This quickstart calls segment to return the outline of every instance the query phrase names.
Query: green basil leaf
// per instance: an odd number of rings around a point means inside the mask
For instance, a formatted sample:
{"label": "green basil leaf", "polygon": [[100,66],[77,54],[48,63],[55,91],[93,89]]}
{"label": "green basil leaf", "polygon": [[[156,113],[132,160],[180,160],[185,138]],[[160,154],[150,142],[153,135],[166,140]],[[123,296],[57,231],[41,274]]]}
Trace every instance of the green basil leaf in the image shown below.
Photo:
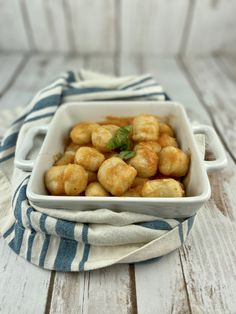
{"label": "green basil leaf", "polygon": [[119,148],[122,150],[130,150],[132,144],[130,139],[129,138],[129,133],[131,132],[132,128],[132,126],[130,125],[128,126],[120,127],[113,138],[108,142],[107,147],[109,150],[113,150],[114,149]]}
{"label": "green basil leaf", "polygon": [[133,151],[129,151],[127,150],[125,151],[121,151],[118,156],[120,158],[124,160],[125,160],[129,159],[135,156],[136,154],[137,153]]}

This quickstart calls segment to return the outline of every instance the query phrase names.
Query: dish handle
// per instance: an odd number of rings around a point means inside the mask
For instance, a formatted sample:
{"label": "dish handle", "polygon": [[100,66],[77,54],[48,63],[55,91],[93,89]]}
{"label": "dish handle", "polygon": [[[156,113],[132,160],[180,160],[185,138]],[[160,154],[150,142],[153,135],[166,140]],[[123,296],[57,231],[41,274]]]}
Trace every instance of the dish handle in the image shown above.
{"label": "dish handle", "polygon": [[23,145],[17,150],[15,158],[15,163],[16,167],[25,171],[32,171],[34,164],[35,160],[27,160],[26,158],[33,146],[34,142],[34,138],[39,134],[46,134],[48,130],[48,126],[36,126],[31,128],[27,131]]}
{"label": "dish handle", "polygon": [[198,126],[193,126],[193,133],[196,134],[203,134],[206,136],[207,142],[211,150],[215,157],[215,160],[209,161],[204,161],[207,172],[211,172],[222,169],[223,168],[227,165],[227,158],[225,152],[225,150],[216,132],[213,127],[206,125],[196,125]]}

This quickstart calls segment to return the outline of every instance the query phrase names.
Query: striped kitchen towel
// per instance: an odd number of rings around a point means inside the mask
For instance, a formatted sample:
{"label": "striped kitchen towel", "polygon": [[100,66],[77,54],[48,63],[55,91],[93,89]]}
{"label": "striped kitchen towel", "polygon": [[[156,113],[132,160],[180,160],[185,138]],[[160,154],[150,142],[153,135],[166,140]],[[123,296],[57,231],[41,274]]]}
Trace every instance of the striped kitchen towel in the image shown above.
{"label": "striped kitchen towel", "polygon": [[[90,211],[70,210],[61,210],[50,208],[42,208],[31,205],[27,198],[26,191],[30,173],[19,169],[14,166],[14,158],[16,150],[22,145],[27,130],[33,126],[48,124],[59,106],[68,101],[125,100],[135,101],[142,100],[167,100],[168,96],[163,91],[162,87],[156,83],[151,75],[122,77],[118,78],[82,70],[78,72],[69,71],[63,74],[50,84],[37,93],[28,106],[24,108],[22,113],[11,125],[4,135],[0,147],[0,231],[9,246],[13,251],[32,263],[43,268],[59,271],[80,271],[96,269],[118,263],[134,263],[160,257],[178,248],[183,244],[193,225],[194,216],[182,221],[174,219],[164,219],[157,217],[123,211],[118,213],[105,208]],[[32,153],[37,155],[37,148]]]}

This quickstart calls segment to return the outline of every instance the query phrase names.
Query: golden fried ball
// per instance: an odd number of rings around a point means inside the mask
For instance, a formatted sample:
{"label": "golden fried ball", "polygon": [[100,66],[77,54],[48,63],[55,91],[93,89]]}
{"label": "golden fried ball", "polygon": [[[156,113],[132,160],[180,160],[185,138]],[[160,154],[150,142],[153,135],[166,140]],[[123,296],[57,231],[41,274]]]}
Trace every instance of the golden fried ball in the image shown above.
{"label": "golden fried ball", "polygon": [[178,145],[175,138],[168,135],[169,134],[164,133],[159,136],[158,142],[162,148],[165,147],[169,146],[178,147]]}
{"label": "golden fried ball", "polygon": [[83,122],[78,124],[74,127],[73,127],[70,133],[70,137],[75,144],[81,144],[79,145],[87,144],[91,143],[91,135],[94,130],[100,126],[96,123],[89,123]]}
{"label": "golden fried ball", "polygon": [[140,177],[149,177],[154,176],[156,172],[158,167],[158,157],[156,153],[151,150],[147,148],[141,148],[136,151],[136,155],[128,161],[129,165],[133,166],[137,171],[137,175]]}
{"label": "golden fried ball", "polygon": [[64,171],[64,182],[65,194],[73,196],[74,195],[78,195],[85,190],[88,182],[88,175],[84,168],[82,166],[74,164],[71,164],[67,165]]}
{"label": "golden fried ball", "polygon": [[139,186],[129,188],[122,196],[129,197],[142,197],[142,190],[143,186],[141,185],[137,185]]}
{"label": "golden fried ball", "polygon": [[104,155],[98,151],[94,148],[88,147],[81,147],[76,151],[75,158],[75,163],[80,165],[84,167],[87,170],[91,171],[96,172],[102,163],[105,159]]}
{"label": "golden fried ball", "polygon": [[70,163],[73,163],[74,161],[75,156],[75,152],[71,151],[66,151],[61,157],[55,164],[56,165],[66,165]]}
{"label": "golden fried ball", "polygon": [[64,185],[64,171],[66,167],[67,166],[53,166],[46,171],[44,179],[47,190],[53,195],[58,195],[65,194]]}
{"label": "golden fried ball", "polygon": [[139,142],[136,146],[135,144],[134,151],[136,151],[141,148],[145,147],[148,148],[156,153],[159,153],[161,149],[161,147],[158,142],[152,141],[148,141],[144,142]]}
{"label": "golden fried ball", "polygon": [[181,183],[173,179],[169,178],[170,179],[163,179],[151,180],[145,183],[142,189],[142,193],[141,193],[143,197],[183,197],[185,192]]}
{"label": "golden fried ball", "polygon": [[90,171],[87,170],[88,178],[88,183],[94,182],[97,181],[97,173]]}
{"label": "golden fried ball", "polygon": [[177,148],[170,146],[163,148],[159,154],[159,170],[162,174],[170,176],[177,177],[185,176],[188,170],[189,166],[189,156],[181,150]]}
{"label": "golden fried ball", "polygon": [[103,162],[98,172],[98,179],[102,186],[113,195],[118,196],[122,195],[132,184],[137,173],[137,171],[131,166],[127,165],[124,161],[117,157],[111,157]]}
{"label": "golden fried ball", "polygon": [[173,129],[167,124],[162,122],[159,122],[159,132],[160,136],[162,134],[167,134],[172,137],[174,137],[175,133]]}
{"label": "golden fried ball", "polygon": [[66,152],[74,152],[75,153],[80,146],[79,145],[74,143],[75,142],[70,142],[69,145],[66,146],[65,151]]}
{"label": "golden fried ball", "polygon": [[97,128],[97,129],[92,132],[92,142],[95,147],[102,152],[108,152],[109,150],[107,147],[107,145],[110,139],[113,138],[113,137],[119,128],[118,126],[114,125],[104,125]]}
{"label": "golden fried ball", "polygon": [[146,178],[144,178],[136,176],[133,182],[131,187],[135,187],[140,185],[142,186],[149,180]]}
{"label": "golden fried ball", "polygon": [[87,187],[85,191],[85,196],[96,196],[100,197],[109,196],[109,194],[103,187],[99,182],[93,182],[91,183],[87,186]]}
{"label": "golden fried ball", "polygon": [[140,115],[133,119],[133,135],[132,137],[134,141],[139,141],[137,142],[144,141],[157,141],[159,134],[159,125],[157,120],[154,116],[150,115]]}

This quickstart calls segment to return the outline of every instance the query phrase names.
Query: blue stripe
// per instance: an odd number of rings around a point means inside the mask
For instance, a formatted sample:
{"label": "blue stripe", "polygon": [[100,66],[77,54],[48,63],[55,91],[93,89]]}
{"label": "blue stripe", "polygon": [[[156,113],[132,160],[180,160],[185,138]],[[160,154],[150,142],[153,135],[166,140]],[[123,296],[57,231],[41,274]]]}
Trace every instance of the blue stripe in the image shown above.
{"label": "blue stripe", "polygon": [[72,240],[61,238],[60,243],[55,261],[54,265],[54,269],[57,271],[71,271],[71,264],[76,254],[77,246],[78,244],[79,243],[74,240]]}
{"label": "blue stripe", "polygon": [[10,159],[14,158],[15,154],[15,152],[12,153],[0,159],[0,163],[4,162]]}
{"label": "blue stripe", "polygon": [[51,236],[46,234],[45,237],[45,239],[43,243],[42,249],[40,255],[39,261],[39,265],[40,267],[44,267],[45,258],[47,253],[50,241]]}
{"label": "blue stripe", "polygon": [[183,226],[181,222],[178,226],[179,236],[181,243],[182,245],[184,241],[183,230]]}
{"label": "blue stripe", "polygon": [[29,122],[34,121],[48,117],[52,116],[56,113],[54,112],[52,113],[50,113],[46,114],[31,118],[25,121],[24,124]]}
{"label": "blue stripe", "polygon": [[22,228],[16,223],[15,226],[15,236],[9,244],[9,245],[12,249],[13,251],[14,249],[15,253],[19,254],[22,243],[24,233],[24,229]]}
{"label": "blue stripe", "polygon": [[156,230],[171,230],[173,229],[170,224],[169,224],[165,221],[159,220],[154,221],[146,222],[138,224],[139,225],[143,227],[144,227]]}
{"label": "blue stripe", "polygon": [[99,87],[86,87],[82,88],[72,88],[66,89],[63,93],[63,97],[73,95],[80,95],[84,94],[100,92],[109,91],[115,91],[117,90],[107,88]]}
{"label": "blue stripe", "polygon": [[15,222],[3,235],[4,238],[8,237],[13,231],[15,227]]}
{"label": "blue stripe", "polygon": [[30,112],[31,113],[32,113],[39,110],[47,108],[51,106],[58,106],[60,102],[61,96],[61,94],[53,94],[55,95],[51,95],[44,98],[35,103],[35,104]]}
{"label": "blue stripe", "polygon": [[149,80],[153,80],[153,77],[149,76],[139,81],[137,81],[128,85],[125,86],[120,89],[121,90],[125,90],[131,88],[129,87],[133,87],[145,82]]}
{"label": "blue stripe", "polygon": [[85,262],[89,259],[88,258],[90,250],[90,244],[88,244],[88,224],[84,224],[82,232],[82,239],[85,244],[84,243],[84,248],[83,255],[82,259],[79,265],[79,271],[83,271],[84,269]]}
{"label": "blue stripe", "polygon": [[26,118],[28,114],[27,112],[26,114],[25,114],[21,116],[12,123],[12,126],[18,123],[19,122],[20,122]]}
{"label": "blue stripe", "polygon": [[26,191],[27,187],[27,183],[20,188],[20,190],[17,199],[16,204],[14,209],[14,213],[16,220],[20,223],[18,224],[22,225],[22,213],[21,206],[23,201],[27,200]]}
{"label": "blue stripe", "polygon": [[18,136],[19,132],[16,132],[12,134],[5,138],[4,139],[1,144],[0,151],[1,152],[10,148],[16,145],[16,143]]}
{"label": "blue stripe", "polygon": [[67,74],[68,72],[68,76],[67,80],[69,83],[77,81],[76,80],[75,75],[73,71],[68,71]]}
{"label": "blue stripe", "polygon": [[28,239],[28,241],[27,256],[28,257],[26,257],[28,261],[31,261],[32,250],[33,244],[36,234],[35,230],[34,232],[33,230]]}
{"label": "blue stripe", "polygon": [[45,227],[45,223],[47,218],[47,215],[43,214],[42,213],[39,221],[40,228],[43,233],[47,234],[48,233]]}
{"label": "blue stripe", "polygon": [[189,220],[187,220],[188,227],[187,236],[192,228],[193,224],[195,220],[196,215],[193,216],[187,219]]}
{"label": "blue stripe", "polygon": [[28,219],[28,224],[32,230],[31,217],[31,213],[35,210],[31,207],[28,207],[26,214]]}
{"label": "blue stripe", "polygon": [[55,229],[57,234],[62,237],[72,239],[74,239],[74,235],[75,223],[73,222],[68,221],[60,219],[58,219],[56,225]]}
{"label": "blue stripe", "polygon": [[24,178],[24,179],[17,188],[14,193],[12,200],[12,205],[13,205],[16,195],[19,190],[23,184],[26,180],[27,179],[31,176],[29,174],[28,176]]}
{"label": "blue stripe", "polygon": [[88,224],[84,223],[83,225],[82,234],[82,240],[84,243],[88,243]]}
{"label": "blue stripe", "polygon": [[165,100],[169,101],[172,100],[171,97],[169,97],[167,93],[164,93],[165,97]]}

